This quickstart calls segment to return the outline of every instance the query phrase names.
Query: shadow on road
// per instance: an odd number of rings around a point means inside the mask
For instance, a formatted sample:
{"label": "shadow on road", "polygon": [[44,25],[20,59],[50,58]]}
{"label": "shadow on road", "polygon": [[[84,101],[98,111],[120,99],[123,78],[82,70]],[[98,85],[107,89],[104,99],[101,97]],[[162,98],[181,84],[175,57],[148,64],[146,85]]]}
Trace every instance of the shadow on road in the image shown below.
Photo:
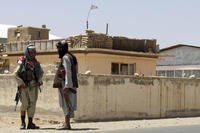
{"label": "shadow on road", "polygon": [[[98,128],[73,128],[70,130],[75,131],[80,131],[93,130],[98,130]],[[46,127],[45,128],[41,128],[38,130],[56,130],[56,128],[53,128],[49,127],[51,128]]]}

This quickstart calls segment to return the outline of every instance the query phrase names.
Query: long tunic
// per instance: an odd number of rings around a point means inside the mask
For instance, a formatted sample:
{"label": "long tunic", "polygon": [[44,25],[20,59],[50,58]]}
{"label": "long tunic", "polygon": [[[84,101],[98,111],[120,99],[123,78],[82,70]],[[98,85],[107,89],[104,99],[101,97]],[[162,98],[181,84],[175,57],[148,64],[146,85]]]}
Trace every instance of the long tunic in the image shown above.
{"label": "long tunic", "polygon": [[64,115],[67,115],[71,117],[74,117],[74,111],[76,110],[77,104],[77,95],[73,93],[70,90],[69,93],[69,101],[66,101],[64,97],[64,91],[63,91],[65,87],[70,88],[75,90],[78,88],[73,87],[72,77],[71,62],[69,57],[67,56],[69,55],[64,55],[62,61],[62,63],[64,67],[66,72],[65,77],[65,81],[63,81],[63,85],[61,89],[60,87],[58,90],[59,100],[60,107],[62,108]]}

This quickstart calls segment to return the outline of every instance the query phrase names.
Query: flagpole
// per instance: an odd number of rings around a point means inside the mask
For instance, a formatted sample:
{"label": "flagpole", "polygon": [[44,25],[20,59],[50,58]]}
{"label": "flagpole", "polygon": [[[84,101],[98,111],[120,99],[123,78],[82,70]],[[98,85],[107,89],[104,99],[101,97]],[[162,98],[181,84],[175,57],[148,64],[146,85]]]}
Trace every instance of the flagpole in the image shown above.
{"label": "flagpole", "polygon": [[89,22],[88,21],[91,10],[99,8],[97,6],[93,5],[92,4],[88,12],[86,23],[86,27],[88,30],[89,26]]}
{"label": "flagpole", "polygon": [[88,21],[86,21],[86,29],[88,29]]}
{"label": "flagpole", "polygon": [[89,27],[89,25],[88,21],[91,10],[91,7],[88,12],[86,23],[86,29],[90,28]]}

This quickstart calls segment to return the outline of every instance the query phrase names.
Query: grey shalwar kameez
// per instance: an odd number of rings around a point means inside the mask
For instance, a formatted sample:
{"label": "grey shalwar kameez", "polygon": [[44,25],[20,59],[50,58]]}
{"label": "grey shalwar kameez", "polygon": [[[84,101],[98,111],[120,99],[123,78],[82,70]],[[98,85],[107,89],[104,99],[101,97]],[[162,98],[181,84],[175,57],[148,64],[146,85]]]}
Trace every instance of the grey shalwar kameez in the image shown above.
{"label": "grey shalwar kameez", "polygon": [[64,91],[63,91],[65,87],[70,88],[76,91],[77,88],[73,86],[72,76],[72,72],[71,67],[72,69],[71,65],[72,66],[69,55],[67,54],[65,55],[64,55],[62,59],[62,63],[64,67],[66,72],[65,77],[65,81],[63,81],[63,87],[58,89],[59,99],[59,103],[61,108],[62,108],[64,115],[67,115],[71,117],[71,118],[74,117],[74,111],[76,110],[77,104],[77,95],[74,93],[70,91],[69,92],[69,101],[66,101],[64,97]]}

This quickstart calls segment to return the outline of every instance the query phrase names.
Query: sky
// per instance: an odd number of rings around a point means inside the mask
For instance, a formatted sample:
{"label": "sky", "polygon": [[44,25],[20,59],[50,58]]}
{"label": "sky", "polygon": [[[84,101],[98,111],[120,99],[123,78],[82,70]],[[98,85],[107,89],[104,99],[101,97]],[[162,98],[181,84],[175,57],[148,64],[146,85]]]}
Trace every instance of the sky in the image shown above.
{"label": "sky", "polygon": [[[88,20],[89,25],[89,29],[99,33],[106,33],[106,24],[108,24],[108,34],[112,36],[123,36],[131,38],[156,39],[161,49],[162,48],[178,44],[182,44],[200,46],[200,8],[200,0],[0,0],[0,24],[17,25],[40,27],[44,24],[50,29],[50,33],[62,37],[67,37],[73,35],[77,35],[85,33],[86,27],[86,21]],[[98,7],[97,9],[90,10],[91,5],[94,5]],[[89,12],[88,19],[87,18]]]}

